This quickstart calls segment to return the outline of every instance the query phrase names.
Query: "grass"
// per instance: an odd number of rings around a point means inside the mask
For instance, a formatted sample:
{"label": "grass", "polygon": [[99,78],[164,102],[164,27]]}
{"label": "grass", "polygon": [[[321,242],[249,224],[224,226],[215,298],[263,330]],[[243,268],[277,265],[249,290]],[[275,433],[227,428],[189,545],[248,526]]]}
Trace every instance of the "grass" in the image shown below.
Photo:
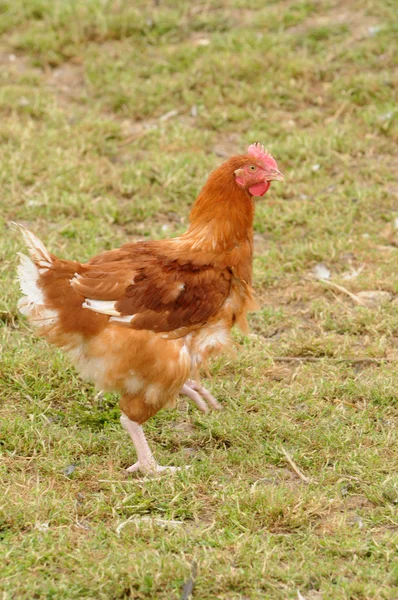
{"label": "grass", "polygon": [[[397,544],[398,540],[397,365],[398,355],[397,198],[396,11],[390,0],[316,1],[303,0],[190,2],[106,0],[0,0],[0,185],[0,305],[2,362],[0,367],[1,599],[180,599],[195,562],[199,569],[192,598],[238,600],[304,598],[308,600],[395,600],[398,596]],[[11,219],[29,225],[59,256],[83,259],[129,240],[173,236],[186,229],[188,210],[207,174],[225,157],[238,153],[257,140],[266,144],[285,174],[286,184],[276,184],[257,206],[255,225],[255,282],[262,309],[251,317],[252,335],[241,339],[238,359],[222,358],[213,363],[210,387],[226,408],[223,413],[204,416],[181,398],[177,411],[162,411],[146,425],[148,438],[162,464],[191,464],[190,470],[154,481],[126,475],[123,469],[134,460],[134,450],[120,426],[116,396],[97,401],[93,388],[80,380],[63,356],[34,335],[16,308],[18,292],[14,277],[21,241],[8,226]],[[318,262],[330,269],[332,281],[357,294],[363,291],[389,292],[387,299],[362,306],[312,274]],[[291,457],[302,477],[293,470],[283,451]]]}

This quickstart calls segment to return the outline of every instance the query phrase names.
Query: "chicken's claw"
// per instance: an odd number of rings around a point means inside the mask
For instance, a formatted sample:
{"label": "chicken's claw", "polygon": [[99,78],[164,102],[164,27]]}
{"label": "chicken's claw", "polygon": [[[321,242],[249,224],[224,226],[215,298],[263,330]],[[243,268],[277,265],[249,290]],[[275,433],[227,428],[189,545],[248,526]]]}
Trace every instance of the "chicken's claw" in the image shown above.
{"label": "chicken's claw", "polygon": [[143,430],[140,424],[129,419],[126,414],[122,413],[120,420],[123,427],[130,435],[135,447],[137,453],[138,461],[132,465],[127,470],[127,472],[132,473],[140,471],[148,476],[155,476],[166,471],[171,472],[175,472],[182,469],[179,467],[165,467],[158,465],[149,447]]}
{"label": "chicken's claw", "polygon": [[209,391],[194,380],[188,379],[182,387],[180,393],[185,395],[194,401],[199,410],[204,413],[209,413],[209,406],[213,409],[218,410],[222,410],[223,407]]}
{"label": "chicken's claw", "polygon": [[149,465],[142,464],[138,461],[132,465],[125,470],[129,473],[134,473],[139,471],[143,472],[146,476],[153,476],[167,472],[173,473],[182,469],[180,467],[168,466],[161,466],[156,463]]}

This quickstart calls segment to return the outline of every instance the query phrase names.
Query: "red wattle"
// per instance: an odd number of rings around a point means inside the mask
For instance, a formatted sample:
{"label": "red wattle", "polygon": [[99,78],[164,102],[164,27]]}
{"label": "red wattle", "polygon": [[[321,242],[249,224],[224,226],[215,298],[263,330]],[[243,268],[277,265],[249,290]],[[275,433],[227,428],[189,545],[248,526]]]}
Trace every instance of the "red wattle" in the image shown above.
{"label": "red wattle", "polygon": [[268,190],[270,186],[270,182],[266,181],[255,184],[249,188],[250,193],[254,196],[263,196]]}

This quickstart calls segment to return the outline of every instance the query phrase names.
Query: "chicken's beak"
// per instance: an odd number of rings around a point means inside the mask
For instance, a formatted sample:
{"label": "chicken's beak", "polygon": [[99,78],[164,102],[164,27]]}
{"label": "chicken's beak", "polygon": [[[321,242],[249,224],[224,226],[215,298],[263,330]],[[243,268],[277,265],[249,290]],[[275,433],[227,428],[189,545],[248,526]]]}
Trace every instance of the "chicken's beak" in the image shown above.
{"label": "chicken's beak", "polygon": [[267,169],[266,177],[266,181],[277,181],[282,182],[284,181],[284,177],[282,173],[277,169],[271,169],[268,171]]}

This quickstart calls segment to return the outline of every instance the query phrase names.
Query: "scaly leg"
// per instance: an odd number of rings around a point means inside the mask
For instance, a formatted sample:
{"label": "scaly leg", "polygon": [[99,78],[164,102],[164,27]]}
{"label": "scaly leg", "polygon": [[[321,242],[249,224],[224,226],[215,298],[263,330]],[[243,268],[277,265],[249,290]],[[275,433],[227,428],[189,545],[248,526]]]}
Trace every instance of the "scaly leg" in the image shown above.
{"label": "scaly leg", "polygon": [[141,425],[131,420],[123,413],[122,414],[120,420],[123,427],[129,434],[135,447],[137,453],[138,461],[126,470],[131,473],[139,470],[147,474],[151,474],[160,473],[168,470],[173,472],[180,469],[177,467],[165,467],[158,465],[152,453],[145,437],[145,435]]}
{"label": "scaly leg", "polygon": [[196,405],[201,412],[206,413],[209,411],[209,406],[214,409],[218,410],[222,410],[222,406],[211,393],[194,380],[188,379],[183,386],[180,391],[180,393],[184,394],[194,401]]}

